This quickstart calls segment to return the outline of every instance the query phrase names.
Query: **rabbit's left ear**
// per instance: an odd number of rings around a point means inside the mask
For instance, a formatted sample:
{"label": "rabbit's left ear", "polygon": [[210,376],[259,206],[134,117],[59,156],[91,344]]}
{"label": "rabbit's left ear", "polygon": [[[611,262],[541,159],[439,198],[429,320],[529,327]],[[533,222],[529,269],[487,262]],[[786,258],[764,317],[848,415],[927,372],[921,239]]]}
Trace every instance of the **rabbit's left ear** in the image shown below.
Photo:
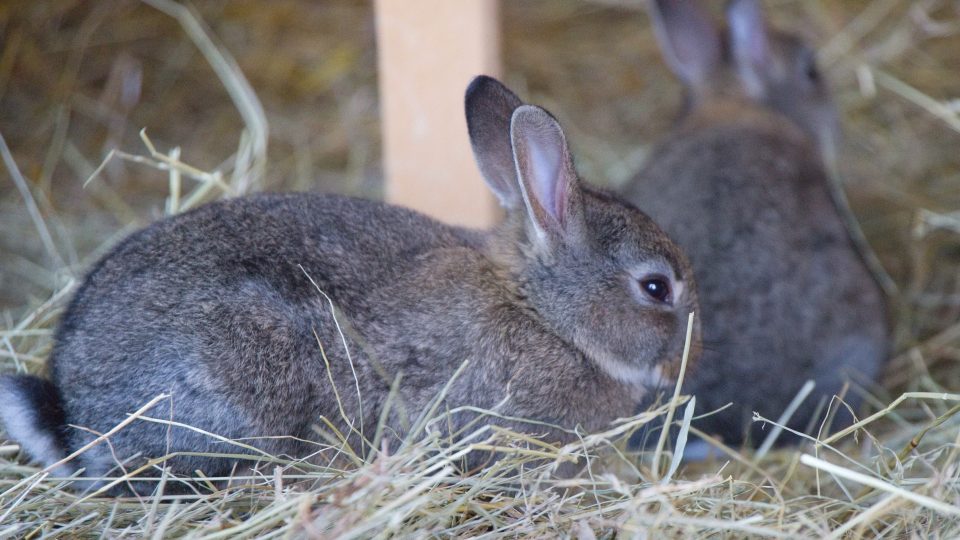
{"label": "rabbit's left ear", "polygon": [[564,133],[557,120],[545,110],[536,106],[524,105],[514,110],[511,123],[511,138],[517,176],[536,241],[541,247],[552,248],[560,244],[577,244],[585,238],[585,224],[581,190]]}
{"label": "rabbit's left ear", "polygon": [[465,97],[465,109],[469,135],[474,156],[483,177],[502,205],[507,208],[515,208],[521,205],[522,197],[517,183],[511,143],[510,128],[512,114],[522,103],[520,99],[501,83],[492,77],[482,75],[474,78],[467,89]]}
{"label": "rabbit's left ear", "polygon": [[707,84],[709,78],[723,61],[722,35],[707,9],[697,0],[651,0],[649,4],[654,31],[663,56],[674,73],[689,87],[702,90]]}

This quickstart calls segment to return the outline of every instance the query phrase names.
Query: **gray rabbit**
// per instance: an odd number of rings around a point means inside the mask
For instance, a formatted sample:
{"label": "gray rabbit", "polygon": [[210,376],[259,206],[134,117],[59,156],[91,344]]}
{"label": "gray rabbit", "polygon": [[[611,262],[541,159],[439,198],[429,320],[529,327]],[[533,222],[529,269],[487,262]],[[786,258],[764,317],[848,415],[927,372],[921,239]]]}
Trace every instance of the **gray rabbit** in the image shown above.
{"label": "gray rabbit", "polygon": [[[49,380],[19,375],[0,378],[0,415],[8,432],[32,456],[48,466],[112,428],[161,392],[172,395],[147,414],[246,442],[271,454],[303,457],[315,450],[316,427],[324,416],[355,448],[372,439],[395,380],[400,402],[386,412],[386,429],[399,438],[451,379],[444,407],[473,406],[554,424],[561,430],[492,416],[483,419],[562,443],[573,441],[572,429],[598,430],[617,417],[629,416],[654,386],[671,376],[682,354],[688,314],[697,308],[695,287],[687,259],[650,218],[616,196],[580,183],[561,126],[546,110],[525,104],[496,80],[481,75],[467,89],[465,104],[471,141],[480,170],[506,210],[505,222],[487,233],[448,226],[405,208],[345,197],[307,194],[263,195],[214,203],[153,225],[128,237],[90,271],[62,318],[49,364]],[[167,462],[173,473],[225,475],[235,463],[194,453],[239,451],[204,434],[167,423],[138,419],[74,461],[90,477],[114,475],[116,461],[184,453]],[[454,434],[477,416],[462,412],[443,424]],[[474,453],[465,464],[471,469],[490,457]],[[451,377],[464,361],[470,361],[458,378]],[[337,306],[336,322],[327,297]]]}
{"label": "gray rabbit", "polygon": [[[699,427],[737,445],[747,436],[756,445],[764,436],[762,423],[751,424],[752,411],[776,420],[808,379],[817,385],[787,425],[795,430],[818,430],[823,402],[842,390],[845,380],[866,384],[875,379],[888,353],[885,298],[854,246],[831,196],[823,156],[831,156],[838,132],[837,114],[815,61],[814,51],[794,36],[768,28],[758,0],[734,0],[727,5],[725,30],[714,23],[705,7],[693,0],[663,0],[650,3],[655,32],[665,60],[687,88],[687,109],[675,129],[656,147],[643,171],[625,188],[625,196],[650,215],[688,254],[698,279],[704,333],[702,367],[688,378],[687,391],[696,395],[698,412],[711,411],[732,402],[734,406],[699,423]],[[856,411],[859,393],[847,392],[846,402]],[[841,408],[834,425],[850,421],[849,412]]]}

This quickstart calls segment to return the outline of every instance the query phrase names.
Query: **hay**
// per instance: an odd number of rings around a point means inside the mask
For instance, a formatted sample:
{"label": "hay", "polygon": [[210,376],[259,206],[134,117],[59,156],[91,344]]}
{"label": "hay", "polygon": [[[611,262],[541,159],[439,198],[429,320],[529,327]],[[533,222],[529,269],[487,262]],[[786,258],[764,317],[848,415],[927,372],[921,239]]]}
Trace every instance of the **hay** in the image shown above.
{"label": "hay", "polygon": [[[523,535],[597,537],[761,537],[825,538],[960,536],[960,439],[956,414],[960,403],[960,181],[960,7],[946,0],[768,1],[774,18],[787,23],[810,19],[819,30],[820,53],[844,115],[846,137],[840,164],[854,212],[896,285],[896,353],[880,386],[868,390],[870,411],[856,430],[798,448],[751,451],[721,447],[710,461],[681,464],[666,449],[661,457],[625,453],[623,433],[668,413],[664,406],[565,448],[539,445],[519,434],[487,429],[456,445],[428,436],[388,453],[369,448],[356,467],[315,466],[274,457],[228,488],[175,497],[110,499],[79,494],[19,459],[17,445],[0,440],[0,536],[161,537],[322,537]],[[200,2],[198,15],[212,27],[209,34],[178,10],[179,20],[151,6],[170,8],[164,0],[137,2],[9,2],[0,7],[0,123],[8,182],[0,182],[0,366],[3,372],[42,370],[58,315],[83,269],[126,233],[159,217],[219,197],[255,189],[321,189],[376,197],[380,191],[372,20],[366,2]],[[526,96],[553,109],[567,127],[584,177],[614,185],[629,179],[641,164],[652,141],[670,126],[679,88],[660,61],[642,11],[632,0],[504,2],[506,81]],[[479,476],[460,477],[453,466],[468,446],[504,449],[507,459]],[[556,487],[549,470],[574,455],[590,456],[590,473]],[[160,491],[178,480],[165,475],[157,481]],[[677,422],[694,433],[687,414]]]}

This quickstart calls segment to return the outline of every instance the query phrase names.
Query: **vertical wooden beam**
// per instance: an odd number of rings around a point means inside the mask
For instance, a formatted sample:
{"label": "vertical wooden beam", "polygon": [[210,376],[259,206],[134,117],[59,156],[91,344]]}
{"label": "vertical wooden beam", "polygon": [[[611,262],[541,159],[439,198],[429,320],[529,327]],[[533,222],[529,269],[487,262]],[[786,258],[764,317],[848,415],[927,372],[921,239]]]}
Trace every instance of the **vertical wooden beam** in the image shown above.
{"label": "vertical wooden beam", "polygon": [[417,209],[449,223],[478,227],[491,225],[497,214],[493,197],[484,184],[475,164],[469,144],[463,108],[464,90],[473,76],[483,73],[495,75],[499,72],[499,32],[497,0],[375,0],[381,117],[384,141],[385,193],[388,201]]}

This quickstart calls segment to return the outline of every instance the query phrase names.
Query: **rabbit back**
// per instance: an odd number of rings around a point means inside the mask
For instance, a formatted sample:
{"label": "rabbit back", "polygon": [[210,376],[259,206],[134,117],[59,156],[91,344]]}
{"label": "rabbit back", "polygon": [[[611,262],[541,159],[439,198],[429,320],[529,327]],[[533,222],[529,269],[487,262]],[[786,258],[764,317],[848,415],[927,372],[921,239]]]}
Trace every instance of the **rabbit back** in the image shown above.
{"label": "rabbit back", "polygon": [[[882,294],[851,242],[833,202],[815,150],[792,126],[761,112],[736,120],[699,126],[692,117],[689,129],[682,129],[661,144],[646,169],[629,188],[626,195],[651,215],[688,254],[698,278],[702,309],[704,353],[700,369],[691,374],[686,390],[697,396],[700,412],[718,409],[733,401],[732,408],[703,420],[702,427],[733,443],[741,442],[754,411],[775,421],[809,378],[818,385],[792,419],[790,427],[804,432],[821,400],[841,392],[845,379],[868,385],[877,375],[886,355],[886,319]],[[760,442],[763,426],[752,427],[752,441]],[[856,407],[859,395],[851,390],[846,401]],[[845,410],[840,410],[837,425],[850,420]]]}
{"label": "rabbit back", "polygon": [[[151,417],[179,422],[230,438],[284,435],[311,440],[310,427],[342,405],[354,415],[359,414],[356,388],[333,390],[327,380],[355,382],[367,397],[369,416],[357,422],[375,426],[379,397],[388,383],[364,357],[364,349],[346,335],[341,339],[331,307],[317,289],[328,295],[333,303],[350,314],[366,314],[378,288],[389,288],[403,275],[416,272],[419,252],[468,246],[474,241],[470,232],[444,226],[409,210],[349,198],[313,195],[270,195],[216,203],[176,218],[165,220],[129,237],[91,271],[64,315],[50,361],[51,381],[61,389],[67,422],[93,431],[71,430],[69,448],[76,449],[116,424],[163,391],[173,396],[147,413]],[[122,430],[110,439],[116,454],[163,456],[172,451],[236,451],[194,430],[180,429],[169,438],[169,424],[138,422],[136,428]],[[307,455],[297,439],[264,439],[255,445],[268,453]],[[104,447],[80,457],[93,472],[115,465]],[[175,460],[177,471],[193,471],[202,458],[181,457]],[[356,357],[352,370],[346,359],[346,346]],[[349,434],[339,417],[330,419]],[[317,342],[329,352],[325,361]]]}

